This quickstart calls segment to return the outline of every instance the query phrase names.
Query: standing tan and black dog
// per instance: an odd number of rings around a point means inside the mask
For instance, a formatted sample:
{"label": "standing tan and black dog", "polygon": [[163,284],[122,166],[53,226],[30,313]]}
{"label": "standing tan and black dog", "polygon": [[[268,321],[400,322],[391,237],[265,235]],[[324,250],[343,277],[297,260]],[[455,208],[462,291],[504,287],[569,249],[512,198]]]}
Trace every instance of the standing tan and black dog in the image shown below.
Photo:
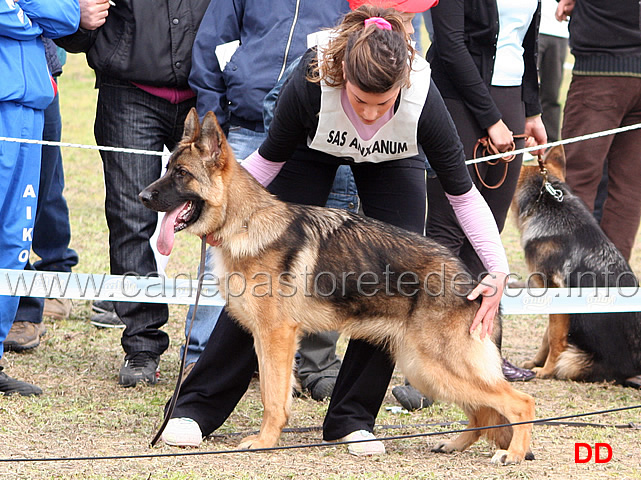
{"label": "standing tan and black dog", "polygon": [[[347,335],[387,347],[410,383],[427,396],[458,404],[468,416],[470,428],[534,420],[534,402],[531,396],[516,391],[502,376],[500,353],[488,336],[482,340],[477,332],[470,334],[470,327],[480,302],[465,299],[471,288],[471,278],[459,260],[432,240],[386,224],[340,210],[290,204],[277,200],[237,163],[212,112],[208,113],[201,124],[194,109],[186,120],[183,140],[171,156],[166,174],[141,192],[141,200],[151,209],[166,212],[158,247],[164,254],[172,249],[174,232],[184,229],[199,236],[207,235],[210,242],[218,245],[215,264],[229,313],[253,335],[259,366],[264,415],[259,434],[242,440],[241,446],[249,448],[274,447],[290,413],[292,370],[298,340],[303,333],[324,330],[338,330]],[[463,451],[484,434],[499,448],[491,461],[504,464],[520,462],[527,456],[533,458],[530,451],[531,423],[467,433],[435,447],[436,452]]]}
{"label": "standing tan and black dog", "polygon": [[[530,287],[607,287],[603,292],[615,292],[617,287],[638,287],[638,281],[625,259],[603,232],[594,218],[580,199],[573,194],[564,182],[565,160],[563,146],[551,148],[540,165],[523,166],[512,205],[530,273]],[[541,347],[533,360],[523,366],[535,370],[538,378],[557,378],[587,381],[613,381],[638,387],[639,378],[630,378],[641,374],[641,312],[611,313],[552,314]]]}

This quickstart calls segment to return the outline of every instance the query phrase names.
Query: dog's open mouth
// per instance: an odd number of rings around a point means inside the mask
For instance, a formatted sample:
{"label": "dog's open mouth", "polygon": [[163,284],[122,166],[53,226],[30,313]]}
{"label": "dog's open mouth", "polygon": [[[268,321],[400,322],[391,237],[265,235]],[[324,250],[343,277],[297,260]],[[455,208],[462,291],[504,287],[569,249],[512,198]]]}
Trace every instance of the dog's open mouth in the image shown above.
{"label": "dog's open mouth", "polygon": [[166,212],[161,224],[160,232],[157,243],[157,247],[159,252],[164,255],[169,255],[173,247],[175,233],[184,229],[194,222],[199,218],[202,208],[202,202],[188,201],[171,211]]}

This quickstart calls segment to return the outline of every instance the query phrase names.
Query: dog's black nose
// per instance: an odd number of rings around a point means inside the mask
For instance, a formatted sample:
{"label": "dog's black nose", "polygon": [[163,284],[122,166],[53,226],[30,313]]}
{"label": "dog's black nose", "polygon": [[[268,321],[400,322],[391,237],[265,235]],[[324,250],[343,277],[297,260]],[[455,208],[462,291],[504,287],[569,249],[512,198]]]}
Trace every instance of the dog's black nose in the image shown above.
{"label": "dog's black nose", "polygon": [[157,199],[158,195],[158,191],[157,190],[149,189],[144,189],[139,195],[140,200],[141,200],[144,205],[149,206],[153,201]]}

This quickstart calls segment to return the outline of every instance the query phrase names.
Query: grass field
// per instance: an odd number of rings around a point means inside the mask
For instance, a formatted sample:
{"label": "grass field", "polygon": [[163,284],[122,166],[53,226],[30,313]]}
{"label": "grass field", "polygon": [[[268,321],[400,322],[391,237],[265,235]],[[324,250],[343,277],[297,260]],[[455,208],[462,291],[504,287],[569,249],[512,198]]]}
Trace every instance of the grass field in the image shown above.
{"label": "grass field", "polygon": [[[167,329],[172,345],[161,361],[162,378],[158,386],[124,389],[117,386],[117,375],[123,356],[120,340],[121,331],[99,330],[89,324],[89,302],[76,301],[72,319],[56,322],[46,321],[48,332],[39,348],[29,354],[6,354],[9,374],[38,384],[46,392],[39,398],[4,397],[0,402],[2,418],[0,425],[0,478],[41,479],[187,479],[204,478],[247,479],[303,478],[344,479],[516,479],[567,478],[596,479],[614,478],[641,479],[640,430],[615,427],[641,423],[641,411],[632,410],[576,419],[605,426],[534,426],[532,446],[537,460],[510,467],[497,467],[490,465],[490,448],[483,440],[462,454],[438,455],[430,452],[430,446],[444,437],[410,438],[386,441],[388,454],[377,458],[355,458],[339,446],[307,448],[280,452],[211,454],[235,448],[242,434],[258,429],[261,415],[260,397],[255,382],[225,425],[198,450],[178,450],[161,445],[152,449],[148,444],[161,421],[163,408],[175,385],[186,307],[172,305]],[[73,235],[72,246],[80,254],[79,273],[108,273],[108,249],[101,159],[96,151],[65,148],[63,152]],[[538,419],[641,404],[640,391],[610,385],[536,380],[517,387],[536,398]],[[93,123],[96,96],[93,73],[86,65],[84,56],[70,55],[60,85],[63,119],[63,141],[93,145]],[[459,428],[428,425],[465,419],[458,408],[442,404],[411,414],[394,414],[384,409],[397,404],[389,391],[378,419],[378,436],[425,434]],[[517,364],[535,353],[547,320],[541,316],[508,316],[505,321],[504,355]],[[322,438],[318,428],[328,405],[304,397],[294,401],[290,427],[311,429],[283,434],[281,445],[317,444]],[[167,273],[197,271],[198,239],[179,234]],[[574,464],[575,443],[610,443],[614,456],[608,464]],[[514,227],[509,223],[503,237],[513,271],[525,276],[526,270]],[[207,455],[127,459],[109,459],[50,461],[20,461],[27,459],[144,455],[211,452]],[[633,254],[633,266],[638,273],[641,256],[637,245]],[[400,384],[404,379],[396,373],[391,385]]]}

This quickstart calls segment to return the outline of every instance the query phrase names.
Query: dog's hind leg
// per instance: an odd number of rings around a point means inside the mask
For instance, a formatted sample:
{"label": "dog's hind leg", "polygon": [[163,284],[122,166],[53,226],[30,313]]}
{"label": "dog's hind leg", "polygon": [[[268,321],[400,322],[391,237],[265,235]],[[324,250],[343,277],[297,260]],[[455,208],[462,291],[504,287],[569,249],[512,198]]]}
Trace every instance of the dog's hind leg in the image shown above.
{"label": "dog's hind leg", "polygon": [[433,448],[432,451],[442,453],[450,453],[456,451],[463,451],[475,442],[482,436],[485,436],[500,449],[508,449],[512,439],[513,431],[511,427],[505,427],[486,429],[482,430],[481,427],[488,426],[492,426],[509,423],[508,420],[491,407],[479,407],[472,409],[467,409],[465,413],[468,417],[469,421],[468,426],[468,431],[463,432],[452,441],[442,443]]}
{"label": "dog's hind leg", "polygon": [[532,369],[536,372],[537,378],[554,378],[557,363],[562,352],[566,350],[568,345],[567,339],[570,326],[570,318],[569,314],[549,314],[549,324],[547,334],[549,350],[543,367]]}
{"label": "dog's hind leg", "polygon": [[290,412],[292,393],[292,371],[297,342],[297,328],[295,323],[281,320],[276,328],[270,325],[264,327],[258,332],[253,332],[255,341],[255,348],[258,359],[261,397],[264,409],[260,432],[256,435],[248,436],[241,441],[239,448],[255,449],[260,448],[269,448],[276,445],[282,430],[287,423]]}
{"label": "dog's hind leg", "polygon": [[526,458],[533,458],[530,447],[532,423],[522,423],[534,421],[534,399],[530,396],[516,390],[506,381],[501,381],[491,392],[487,392],[483,403],[500,414],[495,417],[501,421],[502,416],[510,423],[518,425],[512,425],[512,436],[506,451],[504,443],[506,438],[501,428],[487,436],[499,446],[492,459],[492,463],[507,464],[519,463]]}
{"label": "dog's hind leg", "polygon": [[549,324],[542,338],[541,345],[536,355],[533,360],[524,362],[521,366],[527,369],[532,369],[536,367],[541,367],[544,365],[549,353],[549,341],[548,337],[549,331]]}
{"label": "dog's hind leg", "polygon": [[[530,444],[532,423],[522,423],[534,421],[534,400],[531,396],[517,391],[503,378],[491,380],[482,370],[469,369],[469,376],[456,376],[443,370],[433,377],[436,392],[440,392],[443,398],[455,402],[468,414],[470,421],[470,428],[508,424],[520,424],[507,427],[477,431],[465,431],[454,440],[437,446],[435,451],[442,452],[460,451],[466,449],[482,435],[486,436],[497,445],[498,449],[492,460],[493,463],[507,464],[518,463],[527,458],[533,458],[530,452]],[[416,388],[419,383],[410,380]]]}
{"label": "dog's hind leg", "polygon": [[[457,451],[462,452],[479,439],[482,433],[482,430],[467,430],[458,435],[454,440],[442,442],[433,447],[431,451],[438,453],[451,453]],[[478,414],[481,409],[466,409],[465,412],[469,420],[468,429],[474,429],[483,425],[479,421]]]}

